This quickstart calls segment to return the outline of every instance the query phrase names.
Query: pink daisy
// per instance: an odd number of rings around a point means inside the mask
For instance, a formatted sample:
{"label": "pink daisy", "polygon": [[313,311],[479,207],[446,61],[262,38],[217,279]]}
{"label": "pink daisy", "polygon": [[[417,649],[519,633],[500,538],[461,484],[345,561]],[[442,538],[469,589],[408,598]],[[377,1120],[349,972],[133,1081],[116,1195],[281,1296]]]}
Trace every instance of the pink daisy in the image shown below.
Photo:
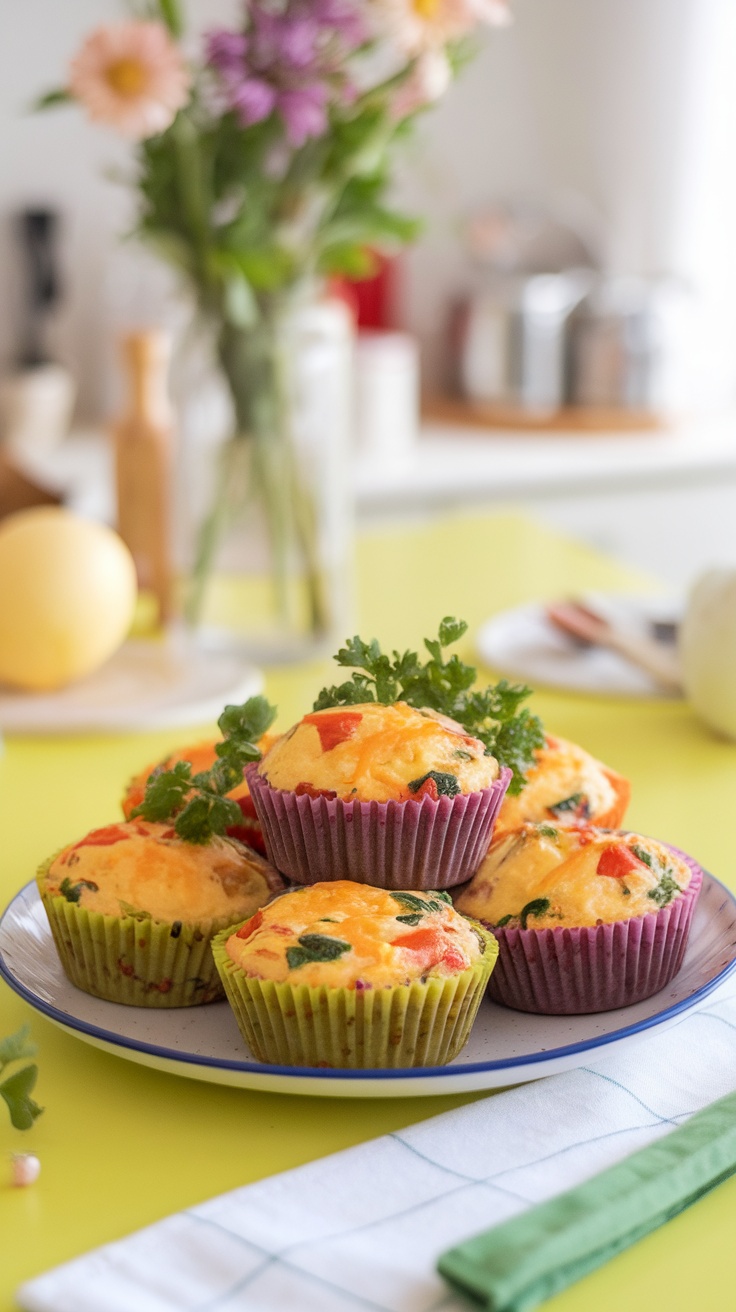
{"label": "pink daisy", "polygon": [[111,126],[130,139],[141,140],[159,133],[169,127],[179,109],[186,104],[191,83],[191,77],[180,52],[164,25],[158,22],[138,21],[121,24],[102,26],[91,33],[72,63],[69,87],[71,94],[82,103],[93,120]]}

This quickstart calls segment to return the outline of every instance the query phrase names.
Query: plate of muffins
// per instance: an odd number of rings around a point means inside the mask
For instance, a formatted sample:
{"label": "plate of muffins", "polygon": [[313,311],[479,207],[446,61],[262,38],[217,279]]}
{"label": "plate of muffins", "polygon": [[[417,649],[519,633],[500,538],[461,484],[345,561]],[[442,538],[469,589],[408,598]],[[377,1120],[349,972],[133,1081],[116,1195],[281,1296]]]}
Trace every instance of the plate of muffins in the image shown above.
{"label": "plate of muffins", "polygon": [[446,650],[466,631],[463,623],[447,618],[425,652],[383,653],[378,643],[351,639],[335,658],[350,678],[320,693],[311,709],[285,733],[273,733],[274,710],[262,696],[223,710],[219,740],[186,747],[144,768],[125,788],[121,816],[64,846],[13,899],[0,922],[0,974],[31,1005],[81,1039],[135,1061],[181,1075],[243,1087],[334,1096],[391,1096],[458,1092],[503,1086],[572,1068],[670,1023],[699,1003],[736,967],[736,898],[690,856],[659,840],[622,829],[630,794],[628,781],[579,746],[547,733],[524,704],[530,690],[503,682],[478,690],[474,670]]}

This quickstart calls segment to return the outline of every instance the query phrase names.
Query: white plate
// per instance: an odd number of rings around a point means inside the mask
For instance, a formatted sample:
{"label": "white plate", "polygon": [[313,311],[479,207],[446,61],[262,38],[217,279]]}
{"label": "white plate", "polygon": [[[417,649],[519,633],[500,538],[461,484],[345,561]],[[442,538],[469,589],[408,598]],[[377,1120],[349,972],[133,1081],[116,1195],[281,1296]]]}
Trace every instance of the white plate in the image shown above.
{"label": "white plate", "polygon": [[294,1094],[369,1097],[445,1094],[488,1089],[524,1082],[586,1064],[598,1056],[645,1037],[651,1028],[672,1025],[683,1012],[696,1006],[736,967],[736,897],[711,876],[705,875],[683,967],[668,987],[652,998],[629,1008],[587,1016],[551,1017],[528,1015],[483,1002],[468,1043],[460,1056],[448,1066],[390,1071],[345,1071],[265,1065],[254,1060],[246,1050],[227,1002],[172,1011],[139,1009],[97,1000],[73,987],[64,977],[35,883],[29,883],[13,900],[0,921],[0,974],[30,1005],[79,1038],[112,1053],[167,1072],[221,1084]]}
{"label": "white plate", "polygon": [[0,729],[12,734],[64,734],[72,732],[117,732],[175,728],[217,719],[226,703],[240,703],[264,688],[261,671],[226,653],[205,651],[178,635],[165,640],[130,640],[96,673],[61,690],[47,693],[30,693],[0,688]]}
{"label": "white plate", "polygon": [[[595,646],[583,646],[555,628],[546,620],[544,603],[530,603],[497,614],[482,626],[476,638],[477,651],[483,662],[507,676],[540,685],[574,691],[617,696],[669,698],[673,695],[665,690],[645,672],[614,652]],[[669,598],[590,593],[582,597],[600,614],[635,633],[650,632],[651,623],[658,621],[678,622],[683,605]]]}

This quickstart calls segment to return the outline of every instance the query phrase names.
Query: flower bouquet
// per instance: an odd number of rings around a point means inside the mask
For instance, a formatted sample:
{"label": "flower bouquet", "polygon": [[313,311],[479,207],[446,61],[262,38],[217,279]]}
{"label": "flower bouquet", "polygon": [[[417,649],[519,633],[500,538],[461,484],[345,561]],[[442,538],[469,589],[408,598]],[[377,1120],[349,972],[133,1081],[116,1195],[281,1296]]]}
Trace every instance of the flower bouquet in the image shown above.
{"label": "flower bouquet", "polygon": [[[189,58],[178,0],[147,0],[129,21],[93,31],[72,62],[66,87],[43,98],[41,106],[78,101],[92,118],[135,141],[139,201],[136,233],[178,270],[193,293],[199,317],[207,324],[232,398],[234,433],[222,450],[220,474],[212,508],[202,524],[187,608],[196,620],[222,535],[248,502],[258,504],[267,530],[274,611],[283,625],[303,628],[310,637],[328,636],[334,623],[314,472],[294,438],[296,313],[331,276],[369,277],[377,253],[390,251],[415,237],[418,225],[386,204],[393,150],[416,115],[446,91],[470,33],[481,22],[501,23],[507,19],[506,0],[246,0],[238,28],[208,31],[198,57]],[[300,580],[301,595],[295,598],[290,579]]]}

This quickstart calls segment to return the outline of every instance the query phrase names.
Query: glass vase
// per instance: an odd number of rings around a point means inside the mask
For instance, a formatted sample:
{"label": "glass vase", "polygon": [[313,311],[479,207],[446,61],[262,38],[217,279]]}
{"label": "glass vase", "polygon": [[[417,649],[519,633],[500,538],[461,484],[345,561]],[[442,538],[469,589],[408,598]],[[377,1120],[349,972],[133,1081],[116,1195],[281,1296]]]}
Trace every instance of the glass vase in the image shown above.
{"label": "glass vase", "polygon": [[[198,435],[188,437],[187,495],[190,547],[183,610],[186,621],[204,647],[230,650],[265,664],[299,660],[333,650],[348,632],[352,566],[353,502],[349,462],[352,370],[352,322],[347,308],[337,300],[302,301],[268,307],[251,327],[225,322],[215,325],[215,352],[227,393],[225,411],[228,436],[218,442],[207,429],[207,405],[198,417]],[[217,400],[209,379],[213,427],[222,427],[222,397]],[[194,404],[204,396],[194,377],[189,379]]]}

